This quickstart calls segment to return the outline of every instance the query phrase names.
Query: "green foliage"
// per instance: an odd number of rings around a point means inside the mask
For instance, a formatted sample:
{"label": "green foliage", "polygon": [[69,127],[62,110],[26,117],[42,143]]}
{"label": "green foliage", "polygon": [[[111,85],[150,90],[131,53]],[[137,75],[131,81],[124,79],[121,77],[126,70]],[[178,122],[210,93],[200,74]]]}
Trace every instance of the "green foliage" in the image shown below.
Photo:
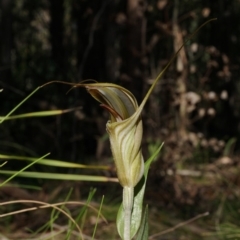
{"label": "green foliage", "polygon": [[227,156],[231,155],[232,151],[233,152],[235,144],[236,144],[237,139],[236,138],[233,138],[229,139],[229,140],[226,145],[223,152],[224,155]]}
{"label": "green foliage", "polygon": [[[148,173],[151,163],[155,160],[159,153],[162,148],[163,144],[161,144],[158,148],[145,163],[144,174],[143,178],[142,179],[137,185],[135,189],[134,196],[134,200],[132,213],[131,220],[131,238],[133,238],[137,232],[139,228],[142,221],[146,216],[145,217],[146,212],[145,212],[142,217],[143,201]],[[121,203],[117,216],[117,228],[120,236],[123,238],[124,234],[124,224],[125,220],[124,216],[124,212],[122,204]],[[145,232],[143,228],[141,233],[145,234]],[[145,224],[146,220],[143,220],[143,224]]]}
{"label": "green foliage", "polygon": [[238,225],[233,224],[229,223],[225,223],[220,226],[220,230],[218,234],[216,235],[220,237],[220,239],[228,240],[229,239],[236,240],[240,239],[240,230]]}
{"label": "green foliage", "polygon": [[148,205],[147,207],[146,205],[145,210],[143,214],[141,224],[138,231],[136,240],[148,240],[149,235],[148,228]]}

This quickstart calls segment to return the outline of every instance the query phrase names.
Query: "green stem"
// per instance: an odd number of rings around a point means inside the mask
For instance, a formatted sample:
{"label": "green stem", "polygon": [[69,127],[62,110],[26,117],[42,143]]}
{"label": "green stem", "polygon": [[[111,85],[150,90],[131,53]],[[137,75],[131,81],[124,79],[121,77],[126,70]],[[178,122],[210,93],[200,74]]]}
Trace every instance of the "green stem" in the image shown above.
{"label": "green stem", "polygon": [[124,240],[130,240],[131,238],[131,217],[133,205],[134,192],[134,188],[132,187],[124,187],[123,190],[123,201],[124,219]]}

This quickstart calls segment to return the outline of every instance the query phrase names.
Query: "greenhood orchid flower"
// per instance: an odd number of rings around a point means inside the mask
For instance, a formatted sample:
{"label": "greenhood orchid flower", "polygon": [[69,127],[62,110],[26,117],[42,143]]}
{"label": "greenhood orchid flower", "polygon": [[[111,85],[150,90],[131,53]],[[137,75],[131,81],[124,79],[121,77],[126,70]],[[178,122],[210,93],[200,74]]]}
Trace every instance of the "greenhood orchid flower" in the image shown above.
{"label": "greenhood orchid flower", "polygon": [[123,187],[135,187],[143,175],[144,167],[144,163],[141,148],[142,135],[143,129],[141,116],[138,110],[138,105],[135,98],[131,92],[121,86],[109,83],[92,83],[88,84],[83,84],[88,91],[96,100],[100,102],[102,107],[106,109],[110,114],[110,119],[107,123],[106,127],[110,140],[111,148],[117,171],[118,178],[120,183]]}
{"label": "greenhood orchid flower", "polygon": [[[106,128],[109,136],[112,152],[116,167],[118,179],[123,188],[123,200],[122,207],[124,215],[123,222],[120,217],[120,223],[118,226],[118,231],[122,239],[129,240],[135,235],[141,221],[141,211],[138,211],[138,205],[142,205],[141,202],[134,201],[135,198],[134,193],[134,188],[143,176],[144,168],[144,163],[142,153],[141,144],[143,131],[141,113],[149,97],[157,83],[175,59],[179,52],[187,42],[190,39],[206,24],[217,19],[210,19],[199,27],[184,43],[174,55],[157,77],[149,89],[140,106],[138,106],[136,99],[132,93],[126,89],[118,85],[109,83],[86,83],[75,84],[63,82],[62,83],[86,88],[91,95],[98,101],[100,102],[102,107],[106,109],[110,114],[110,119],[107,123]],[[133,208],[135,207],[137,213],[132,220]],[[56,83],[60,81],[52,81]]]}
{"label": "greenhood orchid flower", "polygon": [[102,107],[106,109],[110,114],[110,120],[106,123],[106,128],[109,135],[110,143],[119,181],[123,188],[123,200],[124,222],[124,230],[119,232],[124,240],[131,240],[131,235],[136,234],[131,232],[131,217],[134,199],[134,188],[143,176],[144,170],[144,161],[143,159],[141,145],[143,130],[141,114],[143,108],[148,98],[151,91],[147,94],[139,108],[136,99],[132,93],[126,89],[118,85],[109,83],[85,83],[76,85],[79,86],[85,87],[90,94],[98,101],[100,102]]}

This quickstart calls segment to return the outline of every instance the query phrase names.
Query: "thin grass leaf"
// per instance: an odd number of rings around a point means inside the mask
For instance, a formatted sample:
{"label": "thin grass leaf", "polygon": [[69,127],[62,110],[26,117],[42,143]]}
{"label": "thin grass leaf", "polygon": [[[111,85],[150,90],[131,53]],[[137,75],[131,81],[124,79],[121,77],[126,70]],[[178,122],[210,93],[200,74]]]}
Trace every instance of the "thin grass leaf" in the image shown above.
{"label": "thin grass leaf", "polygon": [[98,213],[95,226],[94,227],[93,235],[92,236],[92,240],[94,240],[95,234],[97,229],[98,223],[100,216],[103,204],[104,198],[104,196],[103,196],[101,201]]}
{"label": "thin grass leaf", "polygon": [[[71,233],[73,228],[70,220],[69,222],[69,226],[66,237],[66,240],[69,239]],[[66,198],[65,197],[65,201],[66,203],[69,199],[72,193],[73,189],[74,188],[71,188]],[[67,210],[65,211],[69,211],[69,213],[70,215],[70,211],[68,209],[68,208],[65,207],[65,205],[60,206],[63,207],[61,208]],[[57,217],[59,214],[58,212]],[[76,222],[78,222],[77,220]]]}
{"label": "thin grass leaf", "polygon": [[25,98],[15,107],[4,117],[1,119],[0,120],[0,124],[4,122],[7,118],[9,118],[10,115],[14,112],[26,101],[35,93],[41,88],[39,87],[38,87]]}
{"label": "thin grass leaf", "polygon": [[[45,179],[60,180],[64,180],[81,181],[85,181],[104,182],[118,182],[118,179],[116,178],[110,178],[102,176],[83,175],[71,174],[50,173],[40,172],[29,172],[25,171],[25,172],[12,171],[4,170],[0,170],[0,174],[9,175],[13,176],[12,175],[20,177],[31,178]],[[33,165],[35,163],[31,163],[26,167],[29,167],[29,165]],[[0,186],[0,187],[3,186],[3,182]],[[5,180],[4,185],[6,182]]]}
{"label": "thin grass leaf", "polygon": [[85,204],[84,206],[81,210],[76,220],[78,220],[76,221],[82,220],[81,227],[82,228],[83,228],[85,220],[84,215],[86,216],[86,213],[88,209],[88,207],[93,197],[96,192],[96,189],[95,188],[91,188],[86,202],[86,206]]}
{"label": "thin grass leaf", "polygon": [[4,166],[6,163],[7,165],[7,161],[3,162],[0,166],[0,168]]}
{"label": "thin grass leaf", "polygon": [[[60,213],[58,210],[57,213],[56,211],[56,209],[53,209],[51,213],[50,220],[49,219],[48,223],[50,226],[51,232],[53,232],[53,224],[56,219],[58,219],[58,218],[60,214]],[[69,199],[72,193],[73,188],[70,188],[70,189],[64,201],[67,202]],[[64,204],[59,207],[60,208],[63,210],[68,211],[68,210],[65,206]],[[55,213],[56,212],[56,215]],[[70,212],[69,213],[70,215]]]}
{"label": "thin grass leaf", "polygon": [[78,108],[73,108],[75,109],[56,110],[42,111],[26,113],[17,115],[10,116],[6,118],[5,116],[0,116],[0,122],[3,118],[5,120],[3,121],[10,120],[25,118],[40,117],[47,117],[52,116],[59,115],[73,111],[74,111]]}
{"label": "thin grass leaf", "polygon": [[[99,170],[97,169],[105,170],[109,170],[110,168],[109,166],[87,165],[86,165],[65,161],[50,159],[42,159],[38,161],[35,163],[45,165],[58,167],[69,168],[77,168],[92,169]],[[0,154],[0,159],[9,160],[25,160],[33,162],[39,158],[21,156],[9,155]]]}
{"label": "thin grass leaf", "polygon": [[[28,168],[35,164],[38,161],[44,158],[50,154],[51,153],[49,153],[45,155],[38,159],[37,159],[31,163],[27,165],[27,166],[22,169],[18,171],[7,171],[5,172],[10,172],[12,173],[7,175],[12,175],[9,178],[2,183],[1,182],[0,187],[3,186],[15,177],[18,176],[20,176],[25,173],[23,172]],[[4,172],[6,171],[2,171],[0,172]]]}

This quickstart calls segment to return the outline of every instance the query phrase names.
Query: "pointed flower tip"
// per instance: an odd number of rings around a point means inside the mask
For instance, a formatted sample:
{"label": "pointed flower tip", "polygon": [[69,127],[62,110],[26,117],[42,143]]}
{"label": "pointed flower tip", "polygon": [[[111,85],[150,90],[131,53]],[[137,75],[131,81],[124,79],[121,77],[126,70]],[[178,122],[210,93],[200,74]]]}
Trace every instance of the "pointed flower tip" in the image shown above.
{"label": "pointed flower tip", "polygon": [[123,120],[127,119],[135,113],[138,107],[138,105],[136,99],[132,93],[126,89],[118,85],[109,83],[92,83],[88,84],[84,84],[84,85],[88,91],[96,100],[102,104],[101,106],[105,108],[111,115],[114,118],[118,118],[114,120],[116,121]]}

